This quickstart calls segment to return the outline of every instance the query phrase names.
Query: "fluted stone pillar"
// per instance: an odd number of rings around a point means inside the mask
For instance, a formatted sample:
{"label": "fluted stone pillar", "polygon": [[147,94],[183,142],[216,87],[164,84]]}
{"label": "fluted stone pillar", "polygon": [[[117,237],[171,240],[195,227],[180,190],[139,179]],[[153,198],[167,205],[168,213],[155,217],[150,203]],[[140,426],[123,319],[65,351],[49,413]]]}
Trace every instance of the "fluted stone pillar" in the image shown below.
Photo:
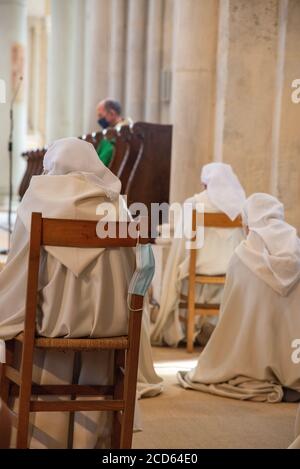
{"label": "fluted stone pillar", "polygon": [[163,5],[163,27],[162,50],[162,64],[161,85],[160,83],[161,91],[160,116],[160,122],[166,124],[171,124],[171,77],[172,61],[173,39],[173,14],[174,4],[173,0],[164,0]]}
{"label": "fluted stone pillar", "polygon": [[46,118],[47,114],[46,103],[47,79],[47,64],[48,60],[47,51],[47,26],[49,18],[47,15],[43,16],[29,16],[27,21],[28,27],[28,42],[27,47],[29,56],[28,65],[28,78],[29,76],[27,103],[27,111],[28,131],[30,138],[34,138],[37,146],[42,147],[47,143],[46,138]]}
{"label": "fluted stone pillar", "polygon": [[110,1],[104,0],[86,0],[85,42],[85,58],[84,67],[85,71],[84,86],[84,131],[88,132],[98,129],[97,124],[96,107],[98,102],[106,97],[108,93],[108,75],[110,42]]}
{"label": "fluted stone pillar", "polygon": [[214,124],[214,143],[213,160],[216,162],[223,162],[223,145],[224,131],[225,111],[228,71],[228,55],[229,33],[229,6],[230,0],[223,0],[219,2],[218,23],[218,39],[216,55],[216,92]]}
{"label": "fluted stone pillar", "polygon": [[109,96],[119,100],[123,105],[124,91],[125,65],[126,49],[126,33],[127,11],[127,0],[110,0],[111,8],[111,39],[110,46],[109,69],[109,81],[108,85],[109,93],[108,91]]}
{"label": "fluted stone pillar", "polygon": [[71,56],[71,69],[72,79],[70,93],[70,103],[71,125],[71,134],[75,136],[83,135],[84,131],[84,119],[83,115],[84,101],[84,81],[85,77],[84,56],[85,21],[85,8],[86,0],[73,0],[69,3],[72,3],[73,24],[72,39],[72,47],[70,52]]}
{"label": "fluted stone pillar", "polygon": [[51,26],[49,38],[48,86],[47,91],[47,141],[49,143],[56,139],[73,135],[72,134],[73,117],[71,111],[71,93],[74,77],[72,71],[72,53],[74,34],[74,20],[73,3],[68,0],[51,0]]}
{"label": "fluted stone pillar", "polygon": [[215,70],[218,21],[218,1],[214,0],[207,1],[203,0],[175,0],[174,6],[173,81],[172,93],[173,143],[171,179],[171,201],[181,201],[199,191],[200,185],[200,169],[202,165],[212,159],[213,145],[213,122],[214,116],[213,112],[215,95]]}
{"label": "fluted stone pillar", "polygon": [[147,0],[128,0],[127,43],[126,72],[125,110],[125,113],[131,117],[134,121],[143,119],[144,115],[145,85],[145,57],[146,35],[147,13]]}
{"label": "fluted stone pillar", "polygon": [[[6,103],[0,103],[0,120],[1,124],[0,137],[0,152],[1,160],[0,183],[0,205],[6,206],[7,202],[6,197],[8,193],[9,175],[8,143],[10,126],[9,117],[10,102],[15,92],[19,82],[19,77],[25,73],[26,49],[26,4],[25,0],[0,0],[0,20],[1,42],[0,65],[0,79],[5,81],[6,87]],[[20,91],[17,96],[14,106],[13,157],[13,175],[14,191],[16,194],[19,183],[24,171],[24,163],[20,155],[25,148],[26,142],[26,117],[25,92],[26,76],[24,76]]]}
{"label": "fluted stone pillar", "polygon": [[163,0],[149,1],[148,8],[147,41],[146,79],[146,90],[145,113],[145,120],[149,122],[160,123],[160,84],[162,60],[162,38],[163,16]]}
{"label": "fluted stone pillar", "polygon": [[250,2],[246,0],[230,0],[229,7],[227,78],[224,117],[223,148],[223,161],[231,164],[236,171],[248,194],[260,191],[268,192],[271,186],[272,172],[272,140],[274,116],[275,109],[277,56],[278,38],[278,0],[254,0]]}

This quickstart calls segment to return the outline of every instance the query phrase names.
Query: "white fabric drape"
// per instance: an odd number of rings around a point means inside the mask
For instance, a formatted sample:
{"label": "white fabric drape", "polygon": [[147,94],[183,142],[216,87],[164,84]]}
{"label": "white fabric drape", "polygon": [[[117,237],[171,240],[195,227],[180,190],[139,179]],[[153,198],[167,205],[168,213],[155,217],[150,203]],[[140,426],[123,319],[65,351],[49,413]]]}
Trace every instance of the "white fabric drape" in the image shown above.
{"label": "white fabric drape", "polygon": [[227,216],[233,220],[241,213],[245,200],[245,193],[237,177],[233,171],[230,165],[223,163],[210,163],[203,166],[201,174],[201,182],[207,187],[208,197],[212,205],[214,205],[220,212],[224,212]]}
{"label": "white fabric drape", "polygon": [[281,295],[286,296],[300,278],[300,241],[296,229],[284,221],[284,207],[277,199],[270,195],[261,193],[257,193],[249,197],[245,205],[243,212],[244,222],[248,226],[250,231],[247,239],[241,244],[237,250],[237,254],[245,265],[276,291]]}
{"label": "white fabric drape", "polygon": [[299,337],[300,329],[299,301],[300,297],[300,283],[293,289],[288,296],[283,297],[262,281],[242,263],[238,256],[234,253],[227,272],[227,276],[219,321],[207,345],[199,357],[197,366],[188,373],[180,372],[178,376],[180,384],[186,388],[190,388],[205,392],[238,399],[272,402],[280,402],[283,397],[283,386],[300,392],[300,386],[299,365],[293,363],[291,358],[293,350],[291,345],[293,340]]}
{"label": "white fabric drape", "polygon": [[51,175],[65,175],[71,173],[79,173],[84,175],[85,179],[102,189],[108,198],[113,199],[117,198],[121,190],[121,182],[100,160],[92,144],[81,140],[77,138],[70,137],[61,139],[56,141],[50,145],[44,157],[43,165],[45,173]]}

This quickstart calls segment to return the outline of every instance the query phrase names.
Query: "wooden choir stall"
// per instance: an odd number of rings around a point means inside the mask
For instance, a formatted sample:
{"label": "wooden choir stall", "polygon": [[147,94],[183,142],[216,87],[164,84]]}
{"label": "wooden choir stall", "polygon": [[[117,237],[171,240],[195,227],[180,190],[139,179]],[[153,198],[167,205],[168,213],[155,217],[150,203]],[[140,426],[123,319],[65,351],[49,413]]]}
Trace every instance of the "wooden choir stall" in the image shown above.
{"label": "wooden choir stall", "polygon": [[[172,125],[167,125],[138,122],[131,127],[123,126],[120,130],[110,129],[106,131],[89,134],[79,137],[93,144],[96,149],[102,139],[114,140],[114,154],[109,168],[122,182],[122,194],[127,196],[127,202],[128,206],[135,202],[140,202],[146,205],[150,214],[151,203],[169,203],[169,197],[172,135]],[[19,195],[21,200],[28,187],[32,176],[42,174],[43,168],[43,158],[47,148],[28,151],[21,154],[26,159],[27,167],[19,188]]]}

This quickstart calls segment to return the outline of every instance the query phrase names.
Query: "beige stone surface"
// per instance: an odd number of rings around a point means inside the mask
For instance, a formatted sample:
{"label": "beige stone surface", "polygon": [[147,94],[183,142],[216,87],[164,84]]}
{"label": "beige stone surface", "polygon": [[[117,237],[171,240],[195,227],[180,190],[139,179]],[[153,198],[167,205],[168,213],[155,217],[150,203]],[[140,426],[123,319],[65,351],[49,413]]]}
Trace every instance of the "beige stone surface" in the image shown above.
{"label": "beige stone surface", "polygon": [[[161,90],[160,115],[160,119],[161,123],[171,123],[171,114],[170,110],[171,104],[171,94],[172,72],[173,44],[173,16],[174,4],[173,0],[164,0],[163,9],[163,26],[162,49],[162,72],[160,84]],[[169,89],[170,90],[169,99],[166,95],[166,91]]]}
{"label": "beige stone surface", "polygon": [[126,74],[125,85],[125,113],[134,120],[142,120],[144,115],[145,77],[145,58],[146,36],[146,28],[147,4],[146,0],[128,0],[127,41]]}
{"label": "beige stone surface", "polygon": [[185,348],[174,349],[167,347],[153,347],[153,354],[156,371],[164,380],[164,392],[159,396],[139,401],[141,406],[143,431],[134,434],[133,443],[133,448],[200,448],[204,449],[217,448],[264,448],[287,448],[294,438],[294,429],[297,404],[287,403],[271,404],[265,403],[243,402],[232,399],[215,396],[192,390],[185,390],[177,384],[176,373],[180,370],[188,370],[195,366],[200,349],[196,349],[193,354],[187,354]]}
{"label": "beige stone surface", "polygon": [[299,126],[300,120],[300,103],[296,104],[292,102],[291,97],[292,90],[291,85],[293,80],[300,77],[300,2],[297,0],[290,0],[288,12],[286,38],[286,48],[284,70],[284,83],[282,101],[282,113],[281,117],[279,155],[278,168],[278,195],[285,205],[287,220],[296,226],[300,233],[300,130]]}
{"label": "beige stone surface", "polygon": [[293,79],[300,78],[300,52],[299,48],[300,30],[300,2],[295,0],[224,0],[220,3],[191,0],[184,2],[174,2],[173,77],[173,90],[171,112],[171,119],[174,125],[171,184],[171,199],[180,201],[199,190],[199,174],[202,165],[213,160],[226,162],[232,165],[249,195],[254,192],[268,192],[280,198],[285,205],[287,220],[300,230],[300,207],[297,202],[300,196],[300,134],[299,130],[300,104],[293,103],[291,99]]}
{"label": "beige stone surface", "polygon": [[270,186],[271,160],[272,115],[274,103],[276,62],[278,32],[277,17],[277,0],[254,0],[250,2],[246,0],[231,0],[229,10],[228,81],[226,97],[225,115],[223,160],[231,164],[237,172],[248,195],[253,192],[268,191]]}
{"label": "beige stone surface", "polygon": [[171,200],[181,202],[187,197],[198,191],[200,186],[199,173],[201,165],[209,161],[212,155],[213,123],[213,114],[215,91],[215,59],[217,42],[218,2],[214,0],[209,2],[194,0],[175,0],[174,7],[173,77],[172,98],[172,120],[174,125],[171,182]]}

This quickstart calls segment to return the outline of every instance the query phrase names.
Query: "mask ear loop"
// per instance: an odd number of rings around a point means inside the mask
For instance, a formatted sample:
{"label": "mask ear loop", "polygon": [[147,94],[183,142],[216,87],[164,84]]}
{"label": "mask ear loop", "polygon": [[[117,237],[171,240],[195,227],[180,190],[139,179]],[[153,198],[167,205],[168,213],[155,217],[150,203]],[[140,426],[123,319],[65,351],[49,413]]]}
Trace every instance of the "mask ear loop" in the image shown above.
{"label": "mask ear loop", "polygon": [[[143,311],[143,308],[135,309],[131,308],[130,302],[129,299],[129,295],[127,295],[127,306],[129,310],[130,311],[134,312]],[[137,241],[136,246],[136,250],[140,244],[140,225],[138,225]]]}

